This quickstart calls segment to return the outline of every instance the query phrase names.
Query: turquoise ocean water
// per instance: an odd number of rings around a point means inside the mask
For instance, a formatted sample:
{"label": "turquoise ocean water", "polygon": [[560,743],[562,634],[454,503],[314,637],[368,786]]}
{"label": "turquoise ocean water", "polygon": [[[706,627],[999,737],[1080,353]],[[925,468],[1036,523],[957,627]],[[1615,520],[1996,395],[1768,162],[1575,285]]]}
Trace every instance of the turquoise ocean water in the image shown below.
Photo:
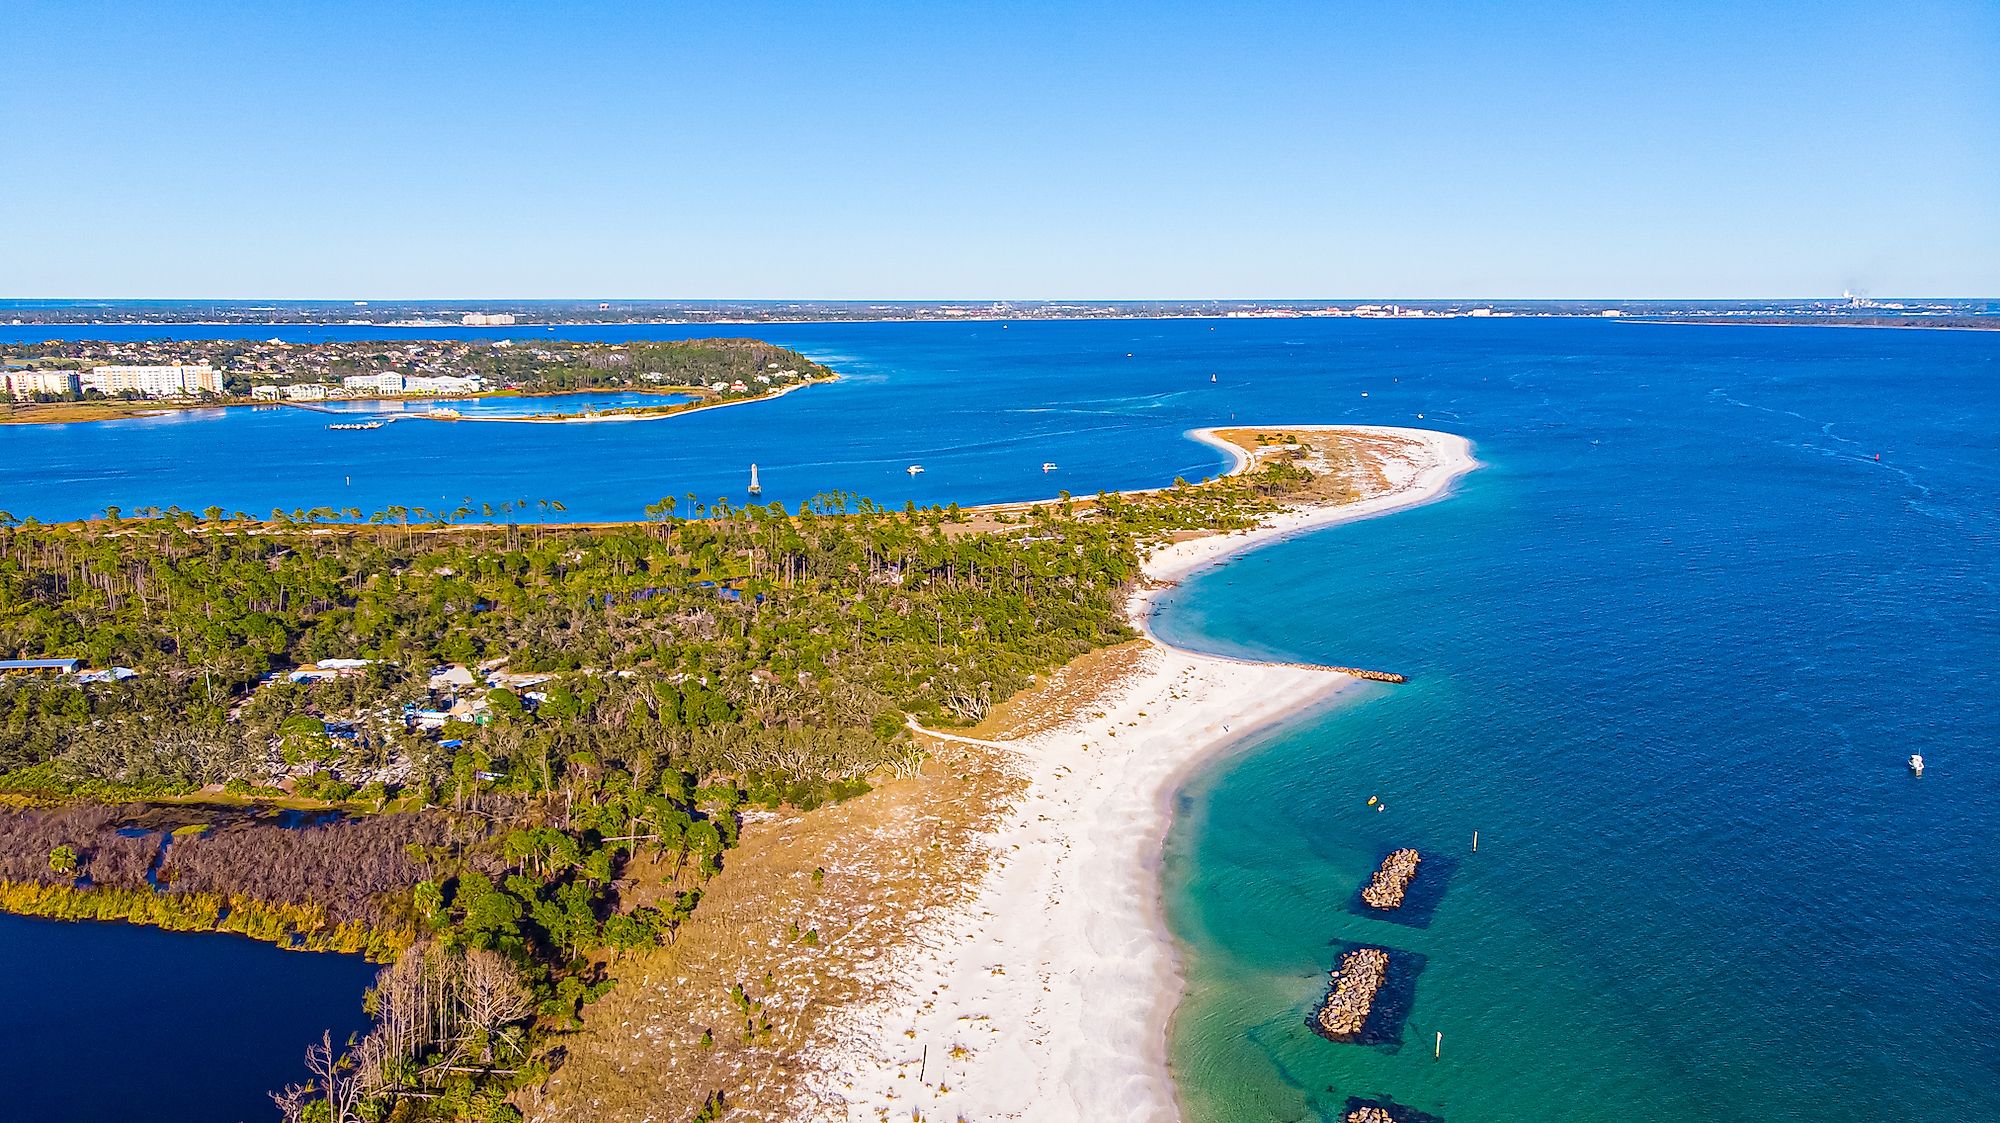
{"label": "turquoise ocean water", "polygon": [[[560,498],[576,517],[633,517],[660,495],[741,496],[749,461],[759,461],[767,498],[789,503],[837,487],[890,503],[1019,499],[1195,478],[1221,469],[1222,457],[1183,438],[1186,428],[1237,421],[1429,424],[1471,437],[1485,465],[1443,502],[1260,550],[1188,583],[1161,610],[1161,634],[1198,648],[1388,667],[1411,675],[1259,738],[1190,783],[1171,841],[1164,892],[1190,975],[1172,1046],[1176,1071],[1197,1120],[1332,1119],[1350,1096],[1387,1096],[1456,1123],[1528,1120],[2000,1120],[2000,707],[2000,335],[1936,332],[1665,326],[1558,320],[1403,322],[1290,321],[768,325],[730,329],[805,350],[849,377],[770,403],[621,426],[404,425],[330,434],[319,416],[272,410],[0,431],[0,509],[50,518],[149,504],[251,510]],[[1400,1048],[1333,1045],[1310,1035],[1304,1021],[1341,941],[1377,942],[1423,957]],[[1407,843],[1457,863],[1426,928],[1385,924],[1350,912],[1352,894],[1384,850]],[[435,336],[376,329],[264,328],[258,336]],[[714,328],[566,330],[596,339],[713,334]],[[154,335],[160,329],[38,330],[39,337]],[[1931,763],[1918,781],[1902,765],[1913,750]]]}
{"label": "turquoise ocean water", "polygon": [[[1191,582],[1161,612],[1159,632],[1190,646],[1392,668],[1413,676],[1262,740],[1191,785],[1171,842],[1165,893],[1190,975],[1172,1054],[1194,1120],[1330,1120],[1353,1098],[1389,1098],[1456,1123],[1516,1121],[2000,1119],[2000,873],[1993,865],[2000,818],[1999,441],[1993,343],[1807,332],[1713,338],[1663,327],[1638,359],[1581,346],[1467,378],[1454,406],[1487,463],[1444,502],[1265,549]],[[1305,1026],[1341,941],[1406,950],[1421,964],[1400,1047],[1329,1044]],[[1447,886],[1425,929],[1357,916],[1350,904],[1382,854],[1408,844],[1434,855]],[[1929,764],[1919,781],[1902,764],[1914,750]]]}

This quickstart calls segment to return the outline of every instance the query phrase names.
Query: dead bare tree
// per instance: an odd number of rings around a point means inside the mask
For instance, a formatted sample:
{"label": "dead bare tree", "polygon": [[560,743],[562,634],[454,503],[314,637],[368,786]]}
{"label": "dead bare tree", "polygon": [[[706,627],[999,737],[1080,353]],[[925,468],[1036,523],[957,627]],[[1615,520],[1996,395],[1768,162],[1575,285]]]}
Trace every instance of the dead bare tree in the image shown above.
{"label": "dead bare tree", "polygon": [[311,1102],[313,1089],[311,1084],[290,1083],[286,1085],[281,1091],[268,1093],[281,1114],[284,1123],[300,1123],[307,1105]]}
{"label": "dead bare tree", "polygon": [[305,1060],[308,1071],[312,1073],[328,1108],[328,1123],[359,1123],[356,1111],[361,1099],[361,1082],[355,1078],[355,1060],[334,1048],[329,1031],[324,1031],[321,1043],[308,1048]]}
{"label": "dead bare tree", "polygon": [[465,954],[461,976],[460,1003],[467,1029],[480,1044],[482,1063],[491,1063],[494,1036],[502,1028],[527,1016],[532,1011],[531,996],[521,982],[517,971],[503,956],[490,950],[474,949]]}

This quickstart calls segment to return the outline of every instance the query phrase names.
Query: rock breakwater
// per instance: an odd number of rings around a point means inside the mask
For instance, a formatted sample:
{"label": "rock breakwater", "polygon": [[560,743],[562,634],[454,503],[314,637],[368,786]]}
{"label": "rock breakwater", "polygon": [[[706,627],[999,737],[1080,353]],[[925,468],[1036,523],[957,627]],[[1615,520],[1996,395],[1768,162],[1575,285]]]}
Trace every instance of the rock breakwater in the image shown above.
{"label": "rock breakwater", "polygon": [[1364,903],[1375,909],[1392,910],[1401,906],[1411,883],[1416,876],[1421,859],[1420,852],[1412,848],[1400,848],[1386,856],[1368,885],[1360,892]]}
{"label": "rock breakwater", "polygon": [[1359,1038],[1379,991],[1388,977],[1389,954],[1380,948],[1364,947],[1346,953],[1332,974],[1328,994],[1316,1016],[1317,1027],[1328,1037],[1338,1041]]}

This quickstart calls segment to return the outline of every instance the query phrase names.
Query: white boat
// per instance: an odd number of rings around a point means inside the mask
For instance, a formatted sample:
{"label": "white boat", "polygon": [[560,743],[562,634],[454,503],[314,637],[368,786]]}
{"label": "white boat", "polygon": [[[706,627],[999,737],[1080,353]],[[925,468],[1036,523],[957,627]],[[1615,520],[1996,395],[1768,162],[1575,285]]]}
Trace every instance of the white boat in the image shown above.
{"label": "white boat", "polygon": [[1044,462],[1041,466],[1041,470],[1046,473],[1056,470],[1059,466],[1053,462]]}
{"label": "white boat", "polygon": [[370,430],[382,428],[383,422],[376,420],[367,422],[353,423],[332,423],[327,427],[331,430]]}
{"label": "white boat", "polygon": [[1914,775],[1921,776],[1924,770],[1924,762],[1923,757],[1919,754],[1913,754],[1909,757],[1908,764]]}
{"label": "white boat", "polygon": [[753,462],[750,466],[750,479],[748,488],[748,492],[753,495],[761,494],[762,490],[758,475],[758,465]]}
{"label": "white boat", "polygon": [[922,465],[912,464],[906,470],[909,475],[914,476],[923,473],[925,470]]}

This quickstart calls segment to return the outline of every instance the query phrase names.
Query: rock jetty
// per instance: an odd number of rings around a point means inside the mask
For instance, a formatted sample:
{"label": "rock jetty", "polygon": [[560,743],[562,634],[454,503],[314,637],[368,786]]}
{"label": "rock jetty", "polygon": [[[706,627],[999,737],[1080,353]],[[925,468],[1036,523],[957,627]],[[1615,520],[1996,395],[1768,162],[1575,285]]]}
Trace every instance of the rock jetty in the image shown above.
{"label": "rock jetty", "polygon": [[1331,983],[1327,997],[1316,1016],[1317,1025],[1327,1036],[1338,1039],[1358,1037],[1367,1019],[1377,994],[1386,981],[1389,959],[1388,952],[1378,948],[1360,948],[1344,954],[1339,965],[1331,974]]}
{"label": "rock jetty", "polygon": [[1325,669],[1366,680],[1398,684],[1407,682],[1406,676],[1400,673],[1344,666],[1330,666]]}
{"label": "rock jetty", "polygon": [[1363,902],[1374,909],[1389,910],[1397,908],[1403,903],[1407,890],[1417,873],[1421,855],[1415,848],[1401,848],[1388,855],[1361,894]]}

